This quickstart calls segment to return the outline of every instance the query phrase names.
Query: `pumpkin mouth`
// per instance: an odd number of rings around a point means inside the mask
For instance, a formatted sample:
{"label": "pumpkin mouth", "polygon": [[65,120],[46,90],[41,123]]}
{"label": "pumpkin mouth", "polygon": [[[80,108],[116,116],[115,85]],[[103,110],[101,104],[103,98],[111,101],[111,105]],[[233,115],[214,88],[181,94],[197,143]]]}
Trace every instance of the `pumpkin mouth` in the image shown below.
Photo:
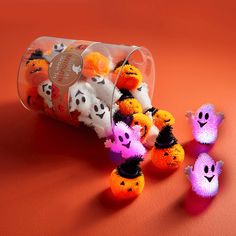
{"label": "pumpkin mouth", "polygon": [[125,72],[126,75],[136,75],[137,77],[137,73],[133,72]]}
{"label": "pumpkin mouth", "polygon": [[165,123],[170,122],[171,119],[167,119],[169,120],[165,120],[164,119]]}
{"label": "pumpkin mouth", "polygon": [[43,69],[40,67],[38,68],[37,68],[34,70],[30,71],[31,74],[41,71]]}
{"label": "pumpkin mouth", "polygon": [[127,148],[129,148],[131,143],[131,141],[128,142],[130,143],[125,144],[121,144]]}

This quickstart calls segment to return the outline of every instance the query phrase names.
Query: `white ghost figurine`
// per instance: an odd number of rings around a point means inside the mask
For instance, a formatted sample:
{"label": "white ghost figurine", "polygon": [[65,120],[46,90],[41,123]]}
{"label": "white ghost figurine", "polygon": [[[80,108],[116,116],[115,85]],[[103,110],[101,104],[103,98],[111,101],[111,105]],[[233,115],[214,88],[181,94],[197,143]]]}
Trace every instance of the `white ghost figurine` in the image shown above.
{"label": "white ghost figurine", "polygon": [[197,141],[201,143],[208,144],[214,143],[217,138],[218,132],[218,127],[224,118],[224,117],[223,113],[216,113],[213,105],[211,104],[204,104],[199,108],[195,114],[192,112],[187,112],[186,115],[189,119],[192,125],[192,129],[193,135],[196,140]]}
{"label": "white ghost figurine", "polygon": [[43,56],[45,59],[46,60],[49,62],[51,62],[53,58],[59,54],[59,53],[64,52],[67,47],[66,45],[62,43],[57,43],[59,44],[54,44],[51,50],[51,53],[49,55],[45,55]]}
{"label": "white ghost figurine", "polygon": [[[98,98],[106,103],[109,108],[111,108],[111,103],[113,102],[114,104],[117,100],[118,101],[122,94],[121,93],[117,87],[112,83],[110,79],[104,76],[95,76],[91,78],[87,78],[87,82],[93,87],[96,93],[97,98]],[[113,95],[113,91],[114,93],[114,98]],[[113,96],[113,100],[112,102],[112,98]]]}
{"label": "white ghost figurine", "polygon": [[218,178],[221,173],[223,162],[221,161],[216,162],[206,153],[201,153],[198,157],[194,165],[194,168],[191,166],[186,167],[185,172],[185,173],[188,177],[188,178],[191,183],[193,191],[197,193],[199,196],[204,197],[212,197],[216,195],[218,191],[218,185],[219,187]]}
{"label": "white ghost figurine", "polygon": [[83,81],[79,81],[75,83],[69,88],[69,111],[72,112],[76,110],[80,112],[82,116],[88,116],[93,105],[96,99],[94,90],[87,82]]}
{"label": "white ghost figurine", "polygon": [[134,97],[135,98],[141,103],[143,110],[144,114],[148,109],[152,108],[151,100],[149,96],[148,90],[148,86],[147,83],[143,82],[139,88],[135,89],[130,91],[131,93]]}
{"label": "white ghost figurine", "polygon": [[105,103],[97,98],[96,98],[93,103],[88,116],[79,115],[79,121],[82,122],[88,126],[93,127],[95,130],[99,138],[103,138],[108,137],[112,135],[112,118],[113,114],[117,111],[118,107],[115,103],[112,108],[112,113],[111,111]]}
{"label": "white ghost figurine", "polygon": [[52,82],[50,80],[46,80],[42,82],[38,85],[38,92],[41,97],[43,97],[44,101],[47,105],[50,109],[51,108],[53,107],[52,100],[51,95],[52,97]]}

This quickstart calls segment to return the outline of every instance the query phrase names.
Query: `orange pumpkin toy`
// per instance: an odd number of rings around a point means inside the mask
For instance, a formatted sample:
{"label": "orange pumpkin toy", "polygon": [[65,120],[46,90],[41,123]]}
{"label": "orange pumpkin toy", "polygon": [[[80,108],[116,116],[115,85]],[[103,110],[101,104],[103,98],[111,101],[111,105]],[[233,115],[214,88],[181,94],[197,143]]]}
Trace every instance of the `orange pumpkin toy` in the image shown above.
{"label": "orange pumpkin toy", "polygon": [[153,164],[159,169],[162,170],[173,170],[178,168],[182,163],[184,159],[184,150],[180,144],[178,144],[176,138],[173,136],[172,131],[172,127],[170,126],[165,126],[160,132],[156,140],[155,145],[152,149],[151,152],[151,156]]}
{"label": "orange pumpkin toy", "polygon": [[[142,81],[142,75],[140,70],[134,66],[131,65],[127,63],[122,67],[123,62],[120,62],[119,64],[118,62],[118,67],[116,67],[113,73],[113,75],[114,83],[116,79],[117,81],[116,86],[120,89],[126,89],[130,90],[138,88],[141,85]],[[118,74],[119,76],[117,80],[117,78]],[[121,64],[121,67],[120,65]]]}
{"label": "orange pumpkin toy", "polygon": [[156,127],[160,130],[164,127],[168,125],[171,126],[175,123],[175,119],[171,113],[165,110],[163,110],[157,109],[153,107],[146,112],[152,112],[153,122]]}
{"label": "orange pumpkin toy", "polygon": [[83,70],[82,72],[84,76],[90,78],[96,76],[104,76],[108,75],[109,71],[111,70],[112,64],[109,59],[100,53],[98,52],[92,52],[88,54],[83,58]]}
{"label": "orange pumpkin toy", "polygon": [[27,99],[26,97],[27,103],[30,109],[35,110],[43,110],[44,108],[44,99],[38,94],[38,90],[37,87],[32,87],[28,89],[27,94]]}
{"label": "orange pumpkin toy", "polygon": [[120,199],[128,199],[136,197],[143,191],[144,185],[144,176],[139,165],[141,159],[137,158],[133,158],[127,160],[123,163],[117,168],[112,171],[110,178],[110,182],[111,190],[115,197],[119,198]]}
{"label": "orange pumpkin toy", "polygon": [[29,84],[36,86],[40,84],[42,82],[48,79],[48,62],[43,58],[43,54],[42,51],[38,50],[37,50],[33,52],[30,57],[26,63],[25,72],[25,77]]}
{"label": "orange pumpkin toy", "polygon": [[138,100],[133,97],[128,90],[121,90],[121,91],[123,95],[122,95],[117,103],[119,107],[119,112],[123,115],[127,116],[132,115],[136,113],[142,113],[142,107]]}

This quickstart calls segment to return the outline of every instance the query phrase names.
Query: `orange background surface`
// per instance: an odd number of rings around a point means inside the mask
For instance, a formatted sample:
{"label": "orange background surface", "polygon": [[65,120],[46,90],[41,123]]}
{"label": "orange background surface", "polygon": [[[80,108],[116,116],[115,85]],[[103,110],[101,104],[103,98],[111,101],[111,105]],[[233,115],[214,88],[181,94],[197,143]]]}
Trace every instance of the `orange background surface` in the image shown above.
{"label": "orange background surface", "polygon": [[[0,1],[0,28],[1,32],[0,43],[1,52],[0,63],[1,67],[0,108],[0,235],[24,236],[45,235],[67,236],[82,235],[236,235],[235,219],[236,215],[235,195],[236,191],[236,130],[235,125],[236,103],[236,2],[227,0],[223,1],[191,1],[187,0],[171,1],[126,1],[64,0],[40,1],[19,0],[15,1]],[[176,118],[174,133],[186,150],[186,158],[182,167],[170,176],[158,175],[148,159],[143,163],[146,185],[143,194],[132,202],[120,203],[109,197],[109,176],[114,166],[109,159],[108,153],[93,131],[85,127],[76,128],[26,110],[21,105],[17,96],[16,79],[19,62],[24,50],[32,40],[42,35],[99,41],[118,44],[144,45],[152,52],[155,60],[157,73],[153,105],[171,111]],[[190,185],[183,173],[184,166],[194,163],[193,153],[197,147],[192,142],[191,130],[184,116],[187,110],[194,110],[202,104],[208,102],[214,103],[218,111],[224,111],[226,118],[220,128],[220,134],[216,143],[209,153],[217,160],[224,160],[223,174],[220,178],[220,192],[212,202],[201,202],[189,194]]]}

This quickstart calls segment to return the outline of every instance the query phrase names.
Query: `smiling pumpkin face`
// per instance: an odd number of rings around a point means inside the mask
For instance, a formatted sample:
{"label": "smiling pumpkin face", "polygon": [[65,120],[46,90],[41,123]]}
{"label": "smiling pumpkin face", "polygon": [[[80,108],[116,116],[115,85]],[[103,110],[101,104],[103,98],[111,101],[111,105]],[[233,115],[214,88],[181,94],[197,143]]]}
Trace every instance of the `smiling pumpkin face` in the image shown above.
{"label": "smiling pumpkin face", "polygon": [[119,173],[117,169],[116,169],[111,172],[110,180],[111,190],[115,197],[116,197],[120,199],[128,199],[133,198],[139,195],[142,191],[144,187],[144,178],[143,174],[135,178],[128,178],[122,177]]}
{"label": "smiling pumpkin face", "polygon": [[42,82],[48,79],[48,63],[46,60],[42,59],[32,59],[34,60],[30,60],[26,63],[25,72],[25,77],[27,81],[31,84],[36,86]]}
{"label": "smiling pumpkin face", "polygon": [[[126,89],[130,90],[138,88],[141,85],[142,81],[142,75],[139,69],[134,66],[127,64],[126,65],[116,68],[113,74],[114,79],[116,79],[119,74],[116,85],[119,89]],[[120,69],[121,71],[120,75],[119,76]]]}
{"label": "smiling pumpkin face", "polygon": [[182,163],[184,159],[184,150],[180,144],[175,144],[175,145],[169,148],[158,149],[154,147],[151,152],[152,160],[153,163],[158,169],[163,170],[173,170],[179,168]]}
{"label": "smiling pumpkin face", "polygon": [[163,110],[158,110],[154,113],[153,117],[154,123],[154,125],[160,130],[164,127],[168,125],[170,126],[174,124],[175,123],[175,119],[171,113],[167,111]]}

